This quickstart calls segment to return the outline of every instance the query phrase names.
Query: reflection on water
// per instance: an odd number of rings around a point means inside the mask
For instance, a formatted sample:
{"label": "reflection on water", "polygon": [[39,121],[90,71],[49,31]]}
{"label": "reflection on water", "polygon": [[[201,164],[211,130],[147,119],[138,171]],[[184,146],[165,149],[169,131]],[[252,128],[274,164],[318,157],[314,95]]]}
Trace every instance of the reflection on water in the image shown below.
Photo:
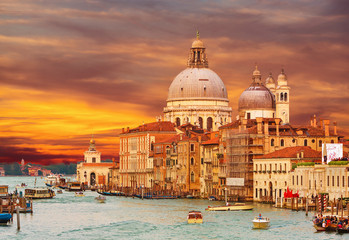
{"label": "reflection on water", "polygon": [[[74,193],[63,191],[63,195],[58,193],[54,199],[40,200],[34,201],[34,214],[21,214],[21,230],[17,233],[15,220],[11,226],[0,226],[0,238],[9,239],[114,239],[200,239],[313,239],[330,239],[347,237],[345,235],[341,236],[334,233],[315,233],[311,220],[311,214],[306,218],[304,211],[296,212],[288,210],[275,209],[269,205],[255,204],[255,209],[251,211],[223,212],[209,212],[204,209],[209,205],[218,205],[223,203],[204,200],[181,199],[177,200],[147,200],[110,196],[103,205],[94,200],[98,193],[87,191],[84,197],[75,197]],[[24,182],[30,186],[34,186],[35,178],[31,177],[0,177],[0,184],[9,184],[11,192],[15,185]],[[271,219],[271,227],[267,230],[252,230],[252,219],[260,213]],[[187,213],[192,210],[203,211],[204,223],[189,225],[186,222]],[[37,178],[37,186],[44,186],[44,179]]]}

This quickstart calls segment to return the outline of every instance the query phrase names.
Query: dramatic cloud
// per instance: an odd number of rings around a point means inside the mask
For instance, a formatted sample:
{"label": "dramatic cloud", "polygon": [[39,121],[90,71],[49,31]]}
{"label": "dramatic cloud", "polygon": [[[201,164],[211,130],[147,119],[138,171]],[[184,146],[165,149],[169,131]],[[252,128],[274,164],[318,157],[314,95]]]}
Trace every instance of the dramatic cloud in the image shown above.
{"label": "dramatic cloud", "polygon": [[291,123],[307,124],[312,114],[335,121],[344,134],[348,134],[349,124],[348,99],[349,93],[347,76],[349,56],[347,23],[349,19],[348,1],[319,0],[299,1],[254,0],[226,1],[164,1],[152,0],[138,1],[76,0],[72,1],[48,0],[39,1],[31,0],[21,1],[3,0],[0,4],[2,15],[0,23],[0,126],[3,152],[1,161],[18,161],[22,159],[41,162],[79,161],[87,147],[92,133],[104,158],[116,157],[118,153],[117,144],[117,133],[122,127],[133,126],[152,121],[161,114],[166,102],[168,87],[176,75],[185,68],[190,45],[195,36],[195,32],[198,28],[206,47],[210,66],[224,81],[229,92],[230,103],[236,116],[239,95],[249,86],[254,65],[258,64],[264,79],[272,72],[275,80],[283,67],[286,71],[291,89]]}

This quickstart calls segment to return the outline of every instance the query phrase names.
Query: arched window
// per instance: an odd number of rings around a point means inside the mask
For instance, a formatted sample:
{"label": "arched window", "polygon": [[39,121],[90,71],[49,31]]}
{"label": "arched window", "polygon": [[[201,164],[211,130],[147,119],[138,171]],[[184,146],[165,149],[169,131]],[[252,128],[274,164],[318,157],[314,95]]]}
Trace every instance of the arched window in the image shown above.
{"label": "arched window", "polygon": [[191,172],[190,179],[191,177],[191,182],[195,182],[195,177],[194,172]]}
{"label": "arched window", "polygon": [[281,139],[280,145],[283,146],[284,146],[284,139]]}
{"label": "arched window", "polygon": [[199,122],[200,128],[203,128],[203,121],[202,117],[199,117]]}
{"label": "arched window", "polygon": [[271,146],[274,146],[275,143],[273,142],[276,140],[272,139],[271,140]]}
{"label": "arched window", "polygon": [[287,101],[287,93],[285,93],[284,96],[284,101]]}
{"label": "arched window", "polygon": [[304,142],[304,146],[307,146],[307,139],[305,139]]}
{"label": "arched window", "polygon": [[96,162],[96,158],[94,157],[92,157],[92,163],[95,163]]}
{"label": "arched window", "polygon": [[180,126],[180,122],[181,122],[179,117],[177,117],[176,120],[176,126]]}
{"label": "arched window", "polygon": [[331,143],[334,143],[334,140],[331,140]]}
{"label": "arched window", "polygon": [[194,165],[194,158],[191,158],[191,165]]}
{"label": "arched window", "polygon": [[322,140],[319,140],[319,147],[322,147]]}
{"label": "arched window", "polygon": [[212,129],[213,123],[212,125],[213,121],[211,117],[208,117],[207,120],[207,130],[209,131],[213,130]]}
{"label": "arched window", "polygon": [[280,95],[280,101],[283,101],[283,96],[284,96],[282,92]]}

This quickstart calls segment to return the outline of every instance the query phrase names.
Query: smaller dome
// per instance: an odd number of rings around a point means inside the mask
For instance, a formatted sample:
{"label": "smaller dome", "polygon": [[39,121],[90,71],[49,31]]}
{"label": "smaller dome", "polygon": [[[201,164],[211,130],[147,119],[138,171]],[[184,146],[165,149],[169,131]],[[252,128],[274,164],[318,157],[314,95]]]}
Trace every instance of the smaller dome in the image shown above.
{"label": "smaller dome", "polygon": [[275,82],[275,81],[272,76],[272,74],[271,72],[266,80],[266,84],[274,84]]}

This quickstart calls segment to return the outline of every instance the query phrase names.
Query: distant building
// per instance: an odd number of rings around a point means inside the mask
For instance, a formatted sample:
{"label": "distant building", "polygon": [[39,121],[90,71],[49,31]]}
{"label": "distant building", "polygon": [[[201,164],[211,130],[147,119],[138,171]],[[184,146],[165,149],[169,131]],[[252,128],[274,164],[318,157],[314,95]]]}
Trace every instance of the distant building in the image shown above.
{"label": "distant building", "polygon": [[5,176],[5,171],[3,167],[0,167],[0,176]]}
{"label": "distant building", "polygon": [[84,154],[84,161],[77,165],[77,181],[86,185],[86,186],[105,185],[109,185],[111,176],[110,175],[110,168],[114,167],[116,163],[105,162],[101,162],[101,153],[96,150],[95,144],[95,140],[91,138],[89,148]]}

